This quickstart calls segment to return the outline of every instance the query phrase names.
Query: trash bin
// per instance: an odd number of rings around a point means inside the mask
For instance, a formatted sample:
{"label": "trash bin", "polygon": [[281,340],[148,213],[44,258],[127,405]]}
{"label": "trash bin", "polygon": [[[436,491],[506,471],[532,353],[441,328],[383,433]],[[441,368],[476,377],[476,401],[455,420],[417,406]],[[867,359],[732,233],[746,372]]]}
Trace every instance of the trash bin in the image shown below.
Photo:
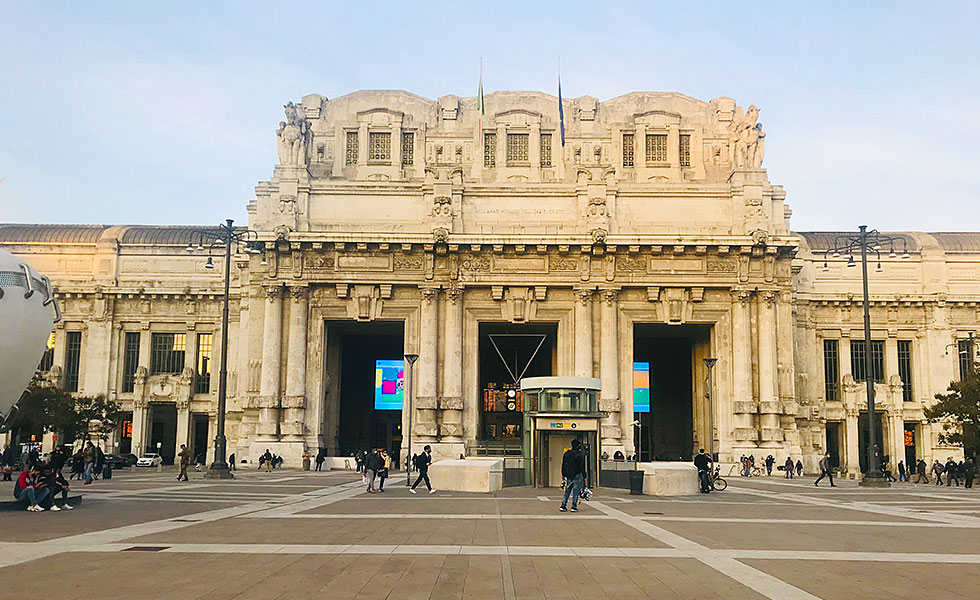
{"label": "trash bin", "polygon": [[303,470],[308,471],[310,470],[311,460],[309,456],[308,455],[304,455],[302,461],[302,466]]}
{"label": "trash bin", "polygon": [[640,470],[634,470],[629,472],[629,483],[630,495],[643,495],[643,482],[644,472]]}

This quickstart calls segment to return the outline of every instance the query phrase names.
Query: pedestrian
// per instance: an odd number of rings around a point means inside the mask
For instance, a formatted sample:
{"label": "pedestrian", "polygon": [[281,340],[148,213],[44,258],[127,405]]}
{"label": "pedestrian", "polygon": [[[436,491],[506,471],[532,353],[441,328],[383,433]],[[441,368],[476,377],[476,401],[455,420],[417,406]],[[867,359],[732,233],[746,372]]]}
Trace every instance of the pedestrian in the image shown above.
{"label": "pedestrian", "polygon": [[771,454],[766,457],[765,462],[767,472],[767,476],[771,476],[775,460],[775,458]]}
{"label": "pedestrian", "polygon": [[379,452],[375,449],[367,458],[365,464],[365,472],[367,476],[367,493],[375,493],[374,483],[381,468],[381,463],[382,461]]}
{"label": "pedestrian", "polygon": [[830,453],[825,453],[823,458],[819,462],[818,466],[819,466],[821,473],[814,483],[816,487],[825,476],[829,478],[830,483],[830,487],[836,487],[833,481],[833,477],[831,469],[830,458]]}
{"label": "pedestrian", "polygon": [[381,462],[379,476],[380,480],[378,492],[385,492],[384,487],[385,480],[388,478],[391,464],[391,458],[386,450],[381,450]]}
{"label": "pedestrian", "polygon": [[422,452],[415,458],[414,465],[419,474],[418,477],[409,491],[414,494],[417,493],[416,488],[423,479],[430,494],[437,492],[432,487],[428,475],[428,470],[429,466],[432,462],[431,453],[431,446],[425,445]]}
{"label": "pedestrian", "polygon": [[882,466],[882,470],[886,481],[891,482],[898,481],[894,477],[892,472],[890,462],[885,462]]}
{"label": "pedestrian", "polygon": [[[49,509],[52,511],[57,511],[61,509],[70,510],[74,508],[69,504],[68,497],[70,485],[64,478],[60,470],[55,470],[49,466],[47,469],[42,469],[42,477],[45,479],[47,488],[50,492],[46,499],[46,503],[50,504]],[[60,508],[54,503],[55,497],[59,492],[62,494],[62,504]]]}
{"label": "pedestrian", "polygon": [[236,455],[235,453],[231,453],[228,460],[229,468],[230,472],[236,470]]}
{"label": "pedestrian", "polygon": [[[364,451],[360,450],[355,454],[355,461],[358,473],[365,474],[365,463],[366,455]],[[364,479],[362,476],[362,480]]]}
{"label": "pedestrian", "polygon": [[938,486],[942,485],[942,476],[944,469],[943,465],[937,460],[939,459],[935,459],[931,469],[933,474],[936,478],[936,485]]}
{"label": "pedestrian", "polygon": [[103,472],[103,469],[106,462],[106,458],[104,453],[100,446],[95,446],[95,458],[94,475],[97,480]]}
{"label": "pedestrian", "polygon": [[586,471],[585,456],[581,450],[581,442],[576,438],[571,441],[571,448],[563,453],[561,470],[565,483],[565,490],[559,511],[564,512],[568,510],[567,504],[570,495],[572,499],[571,512],[577,512],[578,500],[583,489],[588,483],[585,477]]}
{"label": "pedestrian", "polygon": [[711,489],[710,476],[710,468],[711,460],[706,454],[704,449],[699,449],[698,453],[695,457],[693,462],[697,469],[701,493],[710,493]]}
{"label": "pedestrian", "polygon": [[324,449],[320,448],[315,460],[315,471],[322,471],[322,466],[325,461]]}
{"label": "pedestrian", "polygon": [[789,479],[793,479],[794,472],[795,468],[795,465],[791,458],[792,457],[787,457],[787,458],[784,464],[784,468],[785,478]]}
{"label": "pedestrian", "polygon": [[21,501],[26,501],[28,504],[27,510],[33,512],[41,512],[45,510],[40,505],[50,493],[40,475],[36,467],[34,468],[27,468],[22,472],[14,486],[13,493],[16,500]]}
{"label": "pedestrian", "polygon": [[185,444],[181,444],[178,454],[179,473],[176,481],[188,481],[187,469],[190,461],[189,457],[190,453]]}
{"label": "pedestrian", "polygon": [[801,460],[798,460],[796,464],[796,468],[797,476],[802,476],[803,472],[803,464]]}
{"label": "pedestrian", "polygon": [[929,478],[927,474],[927,470],[928,466],[925,461],[921,459],[917,459],[916,468],[917,478],[915,482],[916,484],[920,483],[924,483],[928,484],[930,482]]}
{"label": "pedestrian", "polygon": [[907,477],[905,465],[903,461],[899,461],[898,465],[899,479],[900,482],[904,481],[907,482],[909,478]]}
{"label": "pedestrian", "polygon": [[83,452],[83,461],[84,465],[83,478],[85,485],[91,484],[93,479],[93,469],[94,469],[97,456],[95,449],[91,441],[88,441]]}
{"label": "pedestrian", "polygon": [[964,461],[963,465],[965,484],[964,484],[966,488],[973,488],[973,484],[975,476],[976,466],[972,458],[968,458]]}
{"label": "pedestrian", "polygon": [[947,478],[947,486],[950,486],[953,481],[955,481],[958,488],[960,484],[959,479],[959,468],[956,462],[949,456],[944,468]]}

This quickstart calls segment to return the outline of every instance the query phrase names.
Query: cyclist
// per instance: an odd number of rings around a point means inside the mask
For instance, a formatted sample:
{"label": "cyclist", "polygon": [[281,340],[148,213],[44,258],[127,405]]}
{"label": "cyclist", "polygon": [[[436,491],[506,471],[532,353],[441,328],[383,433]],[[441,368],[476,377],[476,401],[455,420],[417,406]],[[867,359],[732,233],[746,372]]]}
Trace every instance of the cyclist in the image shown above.
{"label": "cyclist", "polygon": [[698,470],[698,474],[700,485],[700,493],[709,493],[711,490],[711,480],[710,476],[711,468],[711,459],[706,454],[704,449],[699,449],[698,455],[694,459],[694,463]]}

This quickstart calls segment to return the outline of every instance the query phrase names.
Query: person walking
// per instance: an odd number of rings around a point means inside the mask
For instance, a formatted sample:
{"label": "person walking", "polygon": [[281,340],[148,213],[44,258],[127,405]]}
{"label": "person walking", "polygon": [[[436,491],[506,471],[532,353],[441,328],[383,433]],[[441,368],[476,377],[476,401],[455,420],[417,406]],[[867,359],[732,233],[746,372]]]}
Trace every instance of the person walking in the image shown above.
{"label": "person walking", "polygon": [[188,481],[187,469],[190,461],[190,453],[185,444],[181,444],[178,454],[179,473],[176,481]]}
{"label": "person walking", "polygon": [[322,471],[322,466],[325,461],[325,456],[322,447],[318,452],[318,453],[315,459],[315,471]]}
{"label": "person walking", "polygon": [[699,449],[698,453],[695,457],[693,462],[697,469],[701,493],[710,493],[711,490],[710,477],[711,460],[706,454],[704,449]]}
{"label": "person walking", "polygon": [[931,469],[933,474],[936,478],[936,486],[942,486],[942,476],[944,469],[943,465],[937,460],[939,459],[935,459]]}
{"label": "person walking", "polygon": [[559,510],[563,512],[568,510],[567,505],[570,494],[572,498],[571,512],[578,512],[578,502],[582,489],[587,483],[585,476],[586,470],[585,457],[581,450],[581,442],[576,438],[571,441],[571,448],[563,453],[561,470],[565,483],[565,490]]}
{"label": "person walking", "polygon": [[435,493],[436,490],[432,488],[428,475],[428,470],[429,466],[432,462],[431,453],[431,446],[425,445],[422,451],[415,459],[415,467],[418,473],[418,477],[409,492],[416,494],[416,488],[420,482],[424,481],[430,494]]}
{"label": "person walking", "polygon": [[267,472],[271,472],[273,468],[273,455],[268,448],[263,456],[264,462]]}
{"label": "person walking", "polygon": [[378,491],[384,493],[384,484],[389,475],[389,471],[391,464],[391,458],[386,450],[382,450],[380,454],[381,462],[379,474],[379,479],[380,479]]}
{"label": "person walking", "polygon": [[84,465],[83,478],[85,485],[91,484],[93,480],[93,472],[96,462],[97,454],[91,441],[87,442],[83,452],[83,461]]}
{"label": "person walking", "polygon": [[236,454],[232,452],[228,459],[229,470],[232,471],[236,470]]}
{"label": "person walking", "polygon": [[818,465],[820,469],[821,473],[814,483],[816,487],[825,476],[829,478],[830,483],[830,487],[836,487],[833,481],[833,477],[830,462],[830,453],[825,453],[823,458],[820,460]]}
{"label": "person walking", "polygon": [[787,458],[784,464],[784,470],[785,478],[789,479],[793,479],[795,469],[795,465],[790,456]]}
{"label": "person walking", "polygon": [[890,482],[894,482],[898,481],[894,478],[890,462],[885,461],[882,466],[882,470],[884,474],[886,481]]}
{"label": "person walking", "polygon": [[927,470],[928,466],[924,460],[918,459],[916,463],[916,471],[917,477],[915,483],[927,483],[925,484],[931,483],[927,474]]}
{"label": "person walking", "polygon": [[908,477],[907,477],[905,465],[903,461],[899,461],[898,465],[899,479],[897,479],[901,482],[903,481],[908,482]]}
{"label": "person walking", "polygon": [[957,463],[949,456],[944,468],[947,478],[947,486],[950,486],[953,481],[955,481],[958,488],[960,486],[959,477],[959,469]]}
{"label": "person walking", "polygon": [[968,458],[963,462],[963,467],[965,483],[964,484],[965,488],[973,488],[973,484],[975,476],[976,465],[972,458]]}
{"label": "person walking", "polygon": [[797,476],[802,476],[803,472],[803,464],[801,460],[798,460],[796,464],[796,468]]}
{"label": "person walking", "polygon": [[767,476],[771,476],[774,465],[775,459],[772,455],[768,455],[765,460],[765,464],[767,472]]}
{"label": "person walking", "polygon": [[375,493],[374,483],[381,468],[381,463],[382,461],[379,452],[375,449],[366,459],[365,467],[365,472],[367,476],[367,493]]}

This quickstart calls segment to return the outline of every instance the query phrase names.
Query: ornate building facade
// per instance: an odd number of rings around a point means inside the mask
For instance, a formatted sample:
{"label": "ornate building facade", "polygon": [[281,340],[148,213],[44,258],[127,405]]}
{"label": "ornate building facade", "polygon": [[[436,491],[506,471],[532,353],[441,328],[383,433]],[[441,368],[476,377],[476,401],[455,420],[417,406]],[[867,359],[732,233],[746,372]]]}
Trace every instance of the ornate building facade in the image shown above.
{"label": "ornate building facade", "polygon": [[[845,257],[824,256],[834,233],[792,233],[785,191],[762,168],[765,138],[754,106],[744,110],[727,97],[704,102],[677,93],[634,93],[602,102],[588,96],[563,101],[564,129],[558,120],[558,98],[533,91],[487,94],[484,114],[474,98],[447,96],[434,101],[398,91],[361,91],[333,100],[314,94],[288,105],[276,134],[280,162],[247,206],[249,227],[258,232],[264,251],[234,257],[229,338],[229,450],[251,460],[268,447],[291,460],[322,447],[331,455],[378,444],[406,454],[403,432],[411,430],[413,450],[430,443],[439,457],[485,452],[521,439],[520,421],[486,400],[495,391],[513,388],[522,374],[600,377],[601,452],[641,452],[644,459],[685,459],[698,448],[712,446],[724,462],[746,454],[803,457],[810,469],[826,449],[852,474],[861,467],[863,377],[875,377],[885,454],[896,460],[962,453],[939,443],[940,429],[925,421],[922,409],[957,376],[961,341],[980,328],[980,233],[903,233],[909,258],[881,256],[881,272],[871,274],[873,345],[864,349],[859,269],[847,269]],[[191,228],[130,226],[0,225],[0,243],[53,280],[66,315],[54,333],[47,377],[78,393],[107,393],[133,413],[116,442],[141,453],[188,443],[202,453],[214,434],[221,281],[223,255],[207,271],[204,254],[186,251]],[[420,355],[405,379],[414,396],[413,411],[372,410],[371,399],[375,360],[400,358],[403,353]],[[650,413],[635,413],[637,364],[649,368]],[[704,358],[717,358],[710,395]],[[862,352],[871,352],[873,373],[863,373]]]}

